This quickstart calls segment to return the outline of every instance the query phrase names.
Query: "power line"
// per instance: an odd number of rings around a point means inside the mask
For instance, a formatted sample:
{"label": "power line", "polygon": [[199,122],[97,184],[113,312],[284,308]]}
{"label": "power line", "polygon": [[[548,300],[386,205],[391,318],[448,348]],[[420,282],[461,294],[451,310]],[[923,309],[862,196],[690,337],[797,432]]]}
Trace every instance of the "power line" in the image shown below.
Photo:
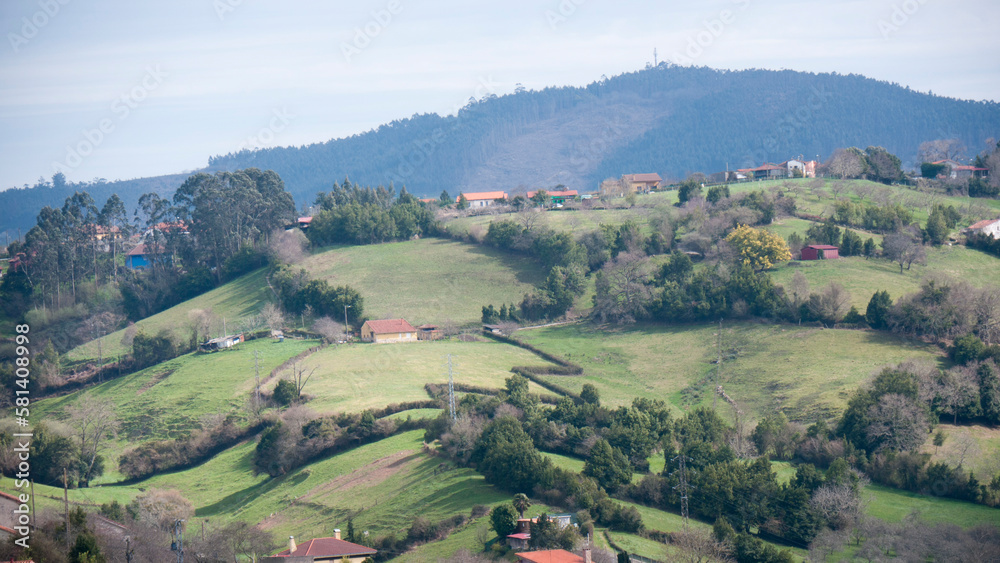
{"label": "power line", "polygon": [[449,402],[450,416],[453,421],[457,419],[456,413],[454,387],[454,374],[453,369],[452,354],[447,354],[447,365],[449,381],[448,386]]}
{"label": "power line", "polygon": [[686,463],[687,456],[681,454],[671,459],[671,461],[679,460],[680,484],[672,488],[680,490],[681,508],[682,516],[684,523],[685,532],[688,532],[689,518],[689,513],[688,490],[695,488],[687,482]]}

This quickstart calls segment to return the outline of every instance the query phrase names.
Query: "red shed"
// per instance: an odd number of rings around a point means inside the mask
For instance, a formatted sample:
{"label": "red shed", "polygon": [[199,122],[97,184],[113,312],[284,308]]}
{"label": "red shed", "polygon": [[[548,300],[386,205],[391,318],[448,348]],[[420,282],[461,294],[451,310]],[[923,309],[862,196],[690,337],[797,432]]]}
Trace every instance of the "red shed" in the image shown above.
{"label": "red shed", "polygon": [[830,245],[809,245],[801,248],[801,260],[839,259],[838,248],[839,247]]}

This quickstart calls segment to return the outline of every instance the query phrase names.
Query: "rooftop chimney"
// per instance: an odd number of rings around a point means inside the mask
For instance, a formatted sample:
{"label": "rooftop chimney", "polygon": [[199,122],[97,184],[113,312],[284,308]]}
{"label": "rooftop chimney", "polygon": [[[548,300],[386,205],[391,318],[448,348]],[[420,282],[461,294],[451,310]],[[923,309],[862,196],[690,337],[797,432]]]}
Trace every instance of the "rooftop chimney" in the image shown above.
{"label": "rooftop chimney", "polygon": [[297,546],[295,541],[294,536],[289,536],[289,544],[290,556],[297,548]]}
{"label": "rooftop chimney", "polygon": [[335,529],[334,532],[334,538],[338,540],[342,539],[341,538],[341,530],[339,529]]}
{"label": "rooftop chimney", "polygon": [[591,553],[591,549],[589,548],[584,548],[583,553],[584,563],[592,563]]}

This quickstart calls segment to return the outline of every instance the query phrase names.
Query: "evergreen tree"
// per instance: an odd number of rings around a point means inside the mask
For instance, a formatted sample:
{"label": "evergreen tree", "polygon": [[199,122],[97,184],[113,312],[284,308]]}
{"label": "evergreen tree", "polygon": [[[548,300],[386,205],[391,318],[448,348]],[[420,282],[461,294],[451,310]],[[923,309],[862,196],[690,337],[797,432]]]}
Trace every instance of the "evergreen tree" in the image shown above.
{"label": "evergreen tree", "polygon": [[884,330],[888,329],[888,318],[892,305],[892,301],[887,291],[882,290],[874,293],[866,309],[865,319],[869,326],[877,330]]}

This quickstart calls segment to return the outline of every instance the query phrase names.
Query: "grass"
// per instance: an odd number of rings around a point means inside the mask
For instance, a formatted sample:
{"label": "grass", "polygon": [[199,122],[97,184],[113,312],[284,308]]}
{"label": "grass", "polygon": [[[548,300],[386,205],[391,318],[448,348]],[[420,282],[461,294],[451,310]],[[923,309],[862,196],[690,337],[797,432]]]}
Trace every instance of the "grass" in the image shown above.
{"label": "grass", "polygon": [[957,426],[950,424],[938,424],[936,429],[944,433],[946,437],[943,445],[937,448],[933,444],[933,434],[929,435],[925,443],[919,450],[923,453],[931,454],[931,462],[944,462],[952,466],[962,465],[965,470],[973,472],[981,483],[988,484],[1000,471],[1000,429],[981,426]]}
{"label": "grass", "polygon": [[[724,324],[722,343],[724,358],[720,382],[728,395],[740,403],[742,408],[758,418],[778,408],[794,420],[812,421],[837,415],[844,409],[849,393],[882,366],[910,359],[939,361],[944,357],[938,348],[874,331],[830,330],[794,326],[734,322]],[[579,377],[548,376],[550,380],[578,392],[586,382],[598,388],[603,404],[614,406],[630,404],[633,397],[646,396],[664,400],[679,412],[700,405],[711,405],[715,369],[717,324],[618,327],[576,324],[520,331],[517,336],[550,352],[559,354],[584,367],[584,375]],[[835,354],[821,352],[835,350]]]}
{"label": "grass", "polygon": [[[503,388],[506,378],[511,377],[510,368],[516,365],[540,365],[548,363],[525,349],[493,341],[471,342],[448,340],[385,345],[357,344],[328,347],[309,357],[303,364],[306,368],[318,367],[303,391],[314,398],[307,405],[316,412],[357,412],[365,409],[381,407],[389,404],[427,399],[425,383],[448,383],[446,355],[452,353],[456,383],[497,388]],[[530,392],[550,394],[547,390],[531,383]]]}
{"label": "grass", "polygon": [[372,319],[400,317],[405,318],[412,324],[469,325],[479,323],[483,305],[520,302],[524,295],[545,278],[540,266],[526,258],[497,251],[490,248],[442,239],[427,238],[421,240],[373,245],[335,248],[315,253],[300,264],[312,277],[326,280],[332,285],[348,285],[359,291],[364,299],[365,315]]}
{"label": "grass", "polygon": [[[213,334],[222,335],[224,319],[230,333],[238,329],[242,319],[256,315],[270,297],[265,278],[265,270],[261,269],[236,279],[224,285],[135,323],[138,330],[153,336],[163,330],[171,331],[177,339],[186,342],[190,336],[190,312],[196,310],[211,311],[217,319],[212,328]],[[103,357],[107,359],[128,352],[121,342],[125,332],[124,328],[100,339]],[[98,356],[98,341],[94,340],[67,352],[66,358],[73,361],[86,360],[96,360]]]}
{"label": "grass", "polygon": [[[472,470],[456,468],[422,451],[422,429],[404,433],[316,462],[277,478],[254,476],[251,467],[254,444],[249,442],[230,449],[202,465],[189,470],[155,477],[134,485],[70,490],[70,501],[94,507],[114,499],[124,503],[152,488],[176,489],[195,505],[195,516],[188,522],[194,526],[204,519],[215,525],[237,520],[258,523],[279,538],[291,535],[304,539],[331,535],[334,528],[346,530],[347,518],[352,516],[358,532],[368,530],[374,536],[405,533],[416,516],[423,516],[434,522],[470,511],[475,504],[492,504],[509,500],[509,495],[496,490]],[[61,505],[61,492],[59,488],[36,485],[39,509]],[[4,478],[0,482],[0,489],[13,492],[12,480]]]}
{"label": "grass", "polygon": [[892,522],[900,522],[911,513],[915,513],[925,522],[955,524],[965,528],[969,528],[986,523],[1000,526],[1000,510],[989,507],[947,498],[924,495],[875,485],[867,487],[864,494],[869,495],[869,503],[867,509],[868,515]]}
{"label": "grass", "polygon": [[32,415],[41,419],[63,419],[67,414],[66,409],[84,397],[110,401],[123,427],[110,452],[105,454],[108,473],[100,480],[105,481],[116,479],[117,457],[128,447],[142,440],[175,438],[182,437],[199,426],[203,416],[214,414],[243,413],[254,384],[254,352],[260,352],[260,370],[262,379],[284,361],[315,345],[315,341],[289,339],[279,342],[268,339],[259,339],[240,344],[237,348],[210,354],[188,354],[132,374],[66,395],[42,400],[36,403]]}
{"label": "grass", "polygon": [[915,264],[901,274],[898,264],[882,259],[866,259],[862,257],[847,257],[834,260],[802,261],[791,261],[777,266],[769,271],[775,283],[789,289],[795,272],[801,272],[809,282],[810,291],[816,293],[832,282],[840,283],[850,294],[852,303],[863,314],[874,291],[886,290],[894,300],[919,290],[923,280],[942,276],[967,282],[974,286],[980,287],[998,284],[997,273],[1000,269],[1000,260],[981,252],[960,246],[943,246],[939,248],[927,247],[927,265]]}

